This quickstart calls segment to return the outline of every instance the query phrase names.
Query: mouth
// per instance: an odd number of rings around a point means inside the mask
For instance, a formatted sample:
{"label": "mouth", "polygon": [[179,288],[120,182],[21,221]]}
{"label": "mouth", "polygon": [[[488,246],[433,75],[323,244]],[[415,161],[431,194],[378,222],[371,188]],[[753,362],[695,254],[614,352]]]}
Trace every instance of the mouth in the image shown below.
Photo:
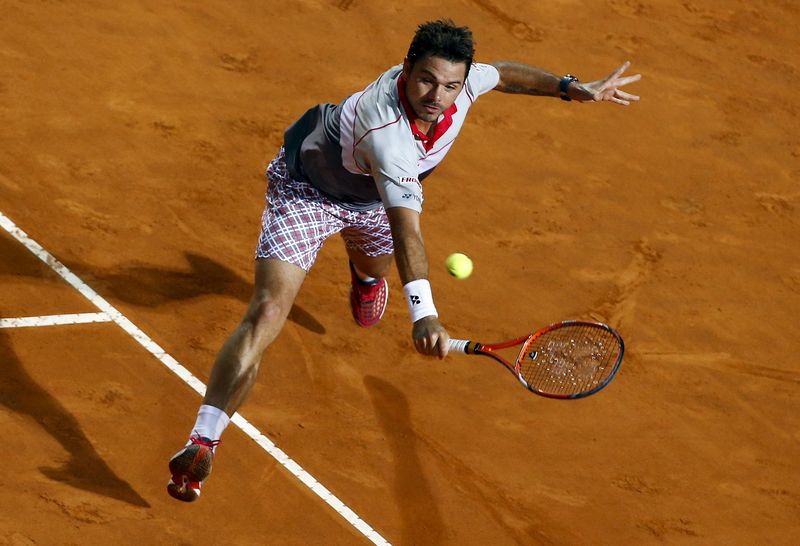
{"label": "mouth", "polygon": [[441,109],[438,105],[434,104],[422,104],[423,108],[425,112],[431,114],[438,113]]}

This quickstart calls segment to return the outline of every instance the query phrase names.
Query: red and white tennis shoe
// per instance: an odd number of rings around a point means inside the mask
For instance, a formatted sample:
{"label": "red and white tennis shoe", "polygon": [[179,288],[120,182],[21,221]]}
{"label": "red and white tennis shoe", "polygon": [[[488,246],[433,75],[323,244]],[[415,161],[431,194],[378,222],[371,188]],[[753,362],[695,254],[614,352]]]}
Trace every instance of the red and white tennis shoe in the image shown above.
{"label": "red and white tennis shoe", "polygon": [[169,494],[176,499],[186,502],[196,501],[200,497],[202,483],[211,473],[215,447],[220,444],[220,440],[211,440],[207,438],[198,436],[191,436],[190,443],[172,457],[169,463],[169,469],[172,476],[168,483],[167,488]]}
{"label": "red and white tennis shoe", "polygon": [[378,323],[384,314],[388,301],[388,283],[383,277],[367,283],[359,279],[355,272],[353,265],[350,263],[351,278],[350,301],[352,314],[355,321],[359,326],[365,327],[369,327]]}

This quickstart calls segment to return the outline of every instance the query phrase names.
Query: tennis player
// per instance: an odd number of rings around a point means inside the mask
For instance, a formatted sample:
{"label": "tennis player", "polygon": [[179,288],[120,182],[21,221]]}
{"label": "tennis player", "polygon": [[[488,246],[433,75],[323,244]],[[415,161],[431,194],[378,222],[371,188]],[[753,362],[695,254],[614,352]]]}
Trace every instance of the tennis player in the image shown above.
{"label": "tennis player", "polygon": [[377,324],[386,309],[388,294],[386,276],[394,256],[411,316],[413,344],[419,353],[445,358],[450,337],[438,317],[428,277],[428,265],[419,219],[423,204],[422,182],[447,155],[471,107],[481,94],[493,91],[555,97],[582,102],[608,101],[625,106],[640,98],[619,89],[641,76],[623,76],[627,62],[606,78],[583,84],[573,75],[558,76],[534,66],[506,61],[489,64],[475,63],[471,30],[444,19],[420,24],[402,64],[391,67],[367,87],[338,103],[313,106],[285,131],[284,144],[267,168],[268,189],[256,253],[254,293],[244,317],[219,351],[189,441],[170,461],[169,494],[182,501],[196,501],[211,470],[214,453],[229,419],[246,398],[256,378],[263,352],[281,331],[294,300],[325,239],[340,232],[348,254],[351,280],[350,305],[354,321],[363,328]]}

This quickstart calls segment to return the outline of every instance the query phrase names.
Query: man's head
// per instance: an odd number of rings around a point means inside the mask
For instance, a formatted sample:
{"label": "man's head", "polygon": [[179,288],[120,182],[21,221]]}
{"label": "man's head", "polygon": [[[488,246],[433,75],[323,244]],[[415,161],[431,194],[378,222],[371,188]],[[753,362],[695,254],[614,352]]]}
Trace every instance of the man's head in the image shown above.
{"label": "man's head", "polygon": [[427,122],[433,122],[445,110],[451,106],[464,84],[474,57],[474,46],[471,31],[466,27],[458,27],[450,20],[439,20],[421,24],[413,39],[404,63],[403,71],[407,82],[406,95],[417,116]]}
{"label": "man's head", "polygon": [[450,20],[438,20],[424,23],[420,25],[410,45],[406,58],[412,68],[418,61],[430,56],[436,56],[454,63],[463,63],[465,67],[465,79],[473,62],[474,52],[474,46],[472,33],[468,27],[458,27]]}

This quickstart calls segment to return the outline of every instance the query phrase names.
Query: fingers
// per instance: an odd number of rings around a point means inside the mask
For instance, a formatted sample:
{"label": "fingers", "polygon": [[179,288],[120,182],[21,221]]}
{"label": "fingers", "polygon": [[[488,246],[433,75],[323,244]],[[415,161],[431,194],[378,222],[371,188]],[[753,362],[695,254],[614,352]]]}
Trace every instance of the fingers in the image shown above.
{"label": "fingers", "polygon": [[637,74],[635,75],[622,78],[610,78],[602,82],[602,83],[597,89],[598,92],[602,92],[611,89],[615,89],[640,80],[641,78],[641,74]]}
{"label": "fingers", "polygon": [[421,354],[429,356],[438,356],[439,359],[443,359],[449,353],[449,336],[445,328],[444,328],[435,317],[429,320],[424,319],[417,321],[412,329],[412,338],[416,350]]}
{"label": "fingers", "polygon": [[625,61],[622,65],[609,75],[604,81],[611,81],[619,77],[630,65],[630,61]]}
{"label": "fingers", "polygon": [[623,91],[617,90],[616,93],[617,97],[630,101],[636,101],[640,100],[640,97]]}
{"label": "fingers", "polygon": [[641,80],[641,74],[637,74],[635,75],[629,76],[622,78],[617,79],[615,82],[615,86],[619,87]]}
{"label": "fingers", "polygon": [[620,87],[639,80],[641,79],[641,74],[631,75],[633,76],[620,77],[630,65],[630,61],[626,61],[625,63],[607,77],[597,82],[597,90],[600,91],[613,87]]}
{"label": "fingers", "polygon": [[625,63],[614,71],[607,77],[592,83],[598,86],[597,87],[598,91],[601,91],[611,86],[621,75],[630,65],[630,61],[626,61]]}
{"label": "fingers", "polygon": [[430,355],[434,354],[436,342],[432,340],[430,336],[423,336],[425,337],[418,338],[414,340],[415,347],[417,351],[421,354],[426,355]]}
{"label": "fingers", "polygon": [[618,88],[640,80],[642,76],[638,74],[622,77],[623,72],[630,66],[630,62],[626,61],[617,69],[605,79],[591,82],[583,84],[583,89],[590,94],[592,100],[596,102],[607,101],[626,106],[635,101],[639,101],[639,96],[622,91]]}
{"label": "fingers", "polygon": [[629,105],[631,101],[639,101],[640,97],[620,90],[616,88],[611,88],[595,93],[593,100],[597,102],[604,101],[608,101],[623,105]]}
{"label": "fingers", "polygon": [[446,332],[439,336],[436,345],[439,359],[444,359],[447,355],[449,351],[449,336]]}
{"label": "fingers", "polygon": [[437,334],[432,334],[419,339],[414,340],[416,350],[421,354],[428,356],[437,356],[440,360],[446,357],[449,351],[449,337],[446,333],[441,335]]}

